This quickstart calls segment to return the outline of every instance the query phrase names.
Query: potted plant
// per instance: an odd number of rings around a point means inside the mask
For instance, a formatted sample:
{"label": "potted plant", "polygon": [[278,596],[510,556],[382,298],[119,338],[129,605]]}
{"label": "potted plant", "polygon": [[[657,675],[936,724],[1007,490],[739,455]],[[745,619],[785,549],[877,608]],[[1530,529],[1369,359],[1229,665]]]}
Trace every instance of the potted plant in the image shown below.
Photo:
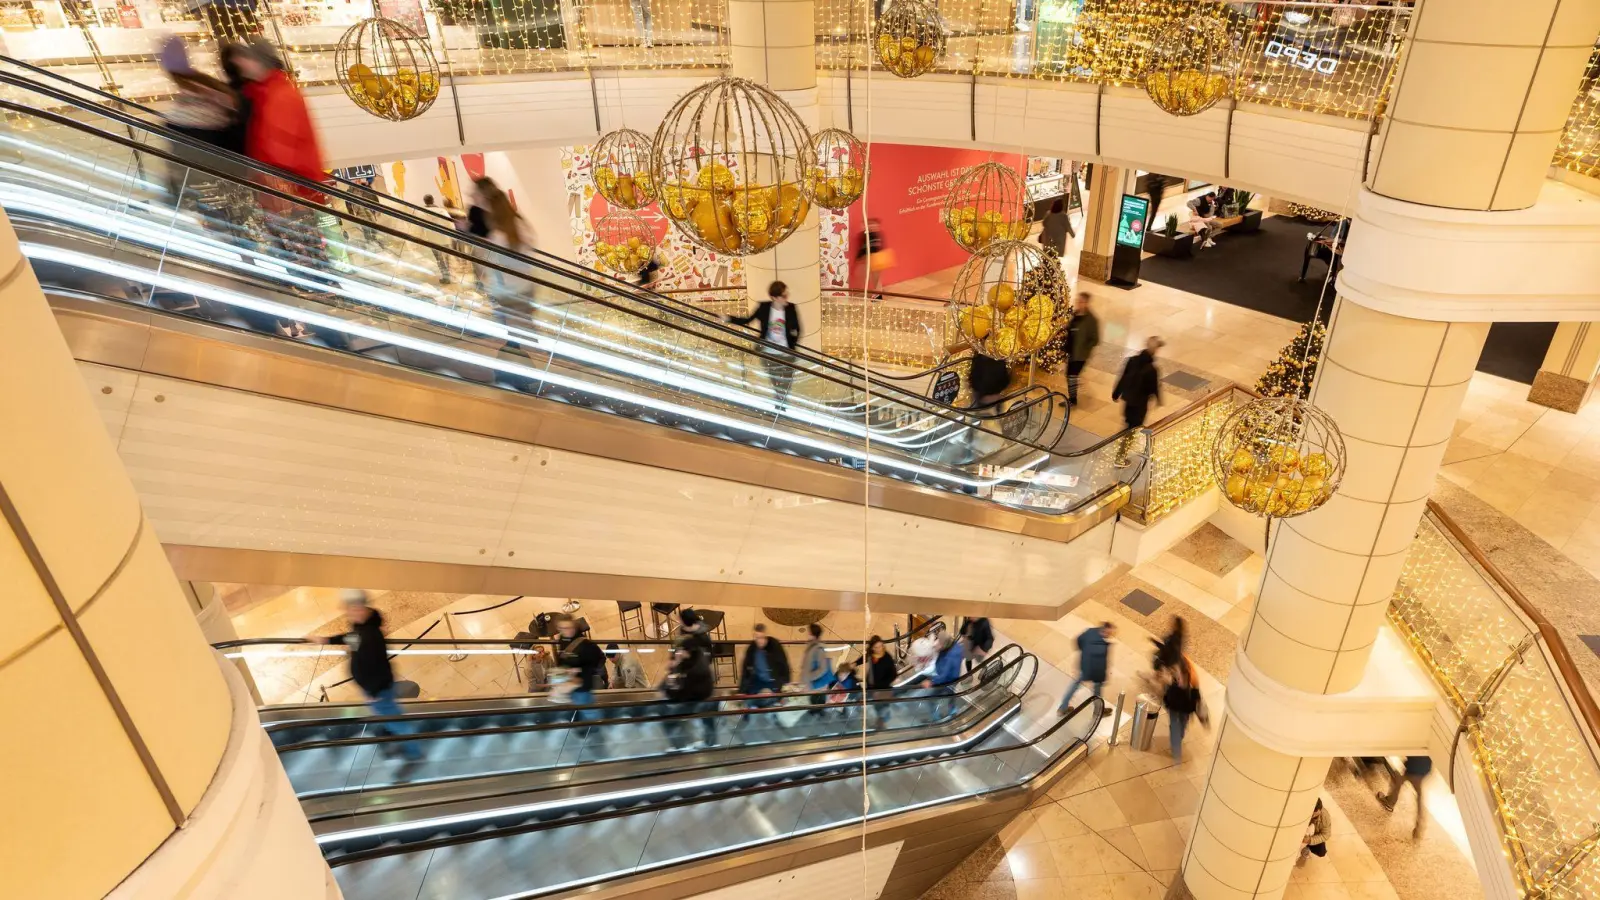
{"label": "potted plant", "polygon": [[1160,227],[1145,234],[1144,245],[1145,251],[1158,255],[1176,258],[1190,258],[1193,254],[1193,235],[1179,230],[1178,216],[1170,213]]}
{"label": "potted plant", "polygon": [[1261,211],[1248,208],[1256,195],[1252,192],[1246,191],[1236,191],[1235,196],[1237,200],[1239,214],[1242,220],[1235,230],[1241,233],[1250,233],[1258,230],[1262,219]]}

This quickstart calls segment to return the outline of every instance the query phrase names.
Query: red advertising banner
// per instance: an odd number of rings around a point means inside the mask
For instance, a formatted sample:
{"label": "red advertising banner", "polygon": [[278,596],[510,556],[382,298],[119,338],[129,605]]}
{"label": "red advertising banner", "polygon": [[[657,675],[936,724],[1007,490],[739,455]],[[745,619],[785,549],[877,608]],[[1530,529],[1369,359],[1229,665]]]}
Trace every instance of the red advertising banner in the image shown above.
{"label": "red advertising banner", "polygon": [[881,285],[886,287],[964,263],[970,255],[949,237],[939,215],[952,182],[968,168],[986,162],[999,162],[1022,172],[1022,155],[930,146],[875,143],[870,146],[870,175],[864,202],[859,201],[850,208],[850,232],[851,286],[859,289],[865,276],[856,260],[862,236],[863,213],[878,222],[883,247],[892,253],[892,265],[882,273]]}

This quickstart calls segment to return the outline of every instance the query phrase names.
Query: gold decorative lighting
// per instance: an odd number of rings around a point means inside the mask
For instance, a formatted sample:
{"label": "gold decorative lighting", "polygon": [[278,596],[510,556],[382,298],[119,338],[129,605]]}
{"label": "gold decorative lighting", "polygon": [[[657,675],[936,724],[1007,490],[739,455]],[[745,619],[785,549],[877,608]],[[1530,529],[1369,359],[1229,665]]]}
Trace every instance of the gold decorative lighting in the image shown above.
{"label": "gold decorative lighting", "polygon": [[635,212],[624,209],[614,209],[594,224],[596,258],[600,267],[618,275],[634,275],[642,271],[650,259],[656,244],[655,234],[649,224]]}
{"label": "gold decorative lighting", "polygon": [[362,20],[345,31],[335,48],[335,73],[340,86],[356,105],[373,115],[395,121],[412,119],[424,113],[438,97],[440,84],[438,65],[426,40],[398,22],[380,17]]}
{"label": "gold decorative lighting", "polygon": [[1068,312],[1067,281],[1057,258],[1038,245],[1018,240],[993,241],[984,252],[969,259],[958,272],[951,295],[949,327],[976,352],[1001,360],[1020,360],[1045,345],[1064,326]]}
{"label": "gold decorative lighting", "polygon": [[1226,8],[1208,4],[1183,19],[1169,23],[1158,31],[1150,49],[1144,85],[1148,96],[1164,111],[1177,116],[1191,116],[1206,110],[1231,92],[1241,64],[1241,47],[1228,28]]}
{"label": "gold decorative lighting", "polygon": [[812,148],[816,158],[815,164],[808,172],[805,185],[807,195],[818,205],[833,210],[844,210],[860,198],[864,191],[867,173],[867,153],[865,145],[851,133],[842,129],[830,128],[816,133],[812,139]]}
{"label": "gold decorative lighting", "polygon": [[1338,427],[1326,413],[1294,396],[1257,399],[1235,410],[1224,423],[1211,450],[1214,479],[1228,501],[1250,513],[1278,518],[1294,517],[1322,506],[1337,489],[1345,468],[1345,449]]}
{"label": "gold decorative lighting", "polygon": [[1023,177],[1013,169],[1000,163],[984,163],[969,169],[953,182],[944,203],[941,215],[945,227],[957,244],[970,252],[981,253],[995,240],[1024,240],[1030,231],[1031,206],[1027,201]]}
{"label": "gold decorative lighting", "polygon": [[817,166],[810,133],[795,111],[772,91],[747,79],[724,75],[697,88],[678,100],[660,123],[653,142],[651,166],[663,212],[689,241],[722,255],[743,256],[770,250],[800,228],[811,206],[803,189],[805,175]]}
{"label": "gold decorative lighting", "polygon": [[654,179],[650,171],[651,137],[633,129],[622,128],[601,136],[591,150],[591,174],[598,192],[612,205],[630,210],[643,208],[656,199]]}
{"label": "gold decorative lighting", "polygon": [[889,71],[903,78],[912,78],[931,72],[943,56],[946,43],[946,35],[938,7],[924,0],[890,0],[878,16],[873,32],[873,43],[880,63]]}

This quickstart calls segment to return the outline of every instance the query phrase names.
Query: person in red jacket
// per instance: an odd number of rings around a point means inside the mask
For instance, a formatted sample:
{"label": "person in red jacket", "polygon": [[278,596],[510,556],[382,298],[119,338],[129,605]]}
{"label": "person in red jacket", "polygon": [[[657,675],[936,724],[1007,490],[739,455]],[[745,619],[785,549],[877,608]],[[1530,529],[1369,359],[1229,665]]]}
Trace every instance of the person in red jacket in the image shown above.
{"label": "person in red jacket", "polygon": [[[328,179],[316,132],[303,97],[285,71],[275,48],[259,36],[246,43],[233,43],[223,50],[225,59],[245,80],[241,91],[248,105],[244,144],[245,155],[265,165],[280,169],[309,182],[324,182]],[[318,268],[327,261],[315,206],[327,203],[324,193],[282,179],[267,177],[260,179],[263,186],[305,199],[308,203],[294,202],[263,192],[257,195],[265,213],[266,228],[279,250],[292,260]]]}

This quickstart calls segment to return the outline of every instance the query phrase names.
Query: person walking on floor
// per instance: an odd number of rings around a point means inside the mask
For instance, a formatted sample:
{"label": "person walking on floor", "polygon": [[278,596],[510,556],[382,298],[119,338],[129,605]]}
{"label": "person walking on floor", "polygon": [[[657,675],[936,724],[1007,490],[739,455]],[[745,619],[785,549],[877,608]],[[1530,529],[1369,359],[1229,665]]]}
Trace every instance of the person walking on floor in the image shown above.
{"label": "person walking on floor", "polygon": [[787,285],[781,281],[773,281],[768,288],[768,300],[761,302],[749,315],[741,317],[724,317],[727,323],[744,326],[755,324],[762,341],[771,347],[759,358],[765,369],[779,409],[785,409],[794,374],[791,352],[800,340],[802,330],[798,311],[789,301]]}
{"label": "person walking on floor", "polygon": [[[403,716],[404,712],[397,699],[393,670],[389,658],[381,613],[370,606],[368,594],[362,590],[348,589],[341,592],[345,617],[351,628],[344,634],[314,638],[320,644],[342,644],[348,651],[351,677],[366,697],[368,706],[374,715],[386,717]],[[398,751],[407,761],[408,766],[421,760],[423,753],[418,741],[405,741],[398,744]],[[391,734],[400,735],[411,734],[414,729],[412,723],[390,722],[382,726]]]}
{"label": "person walking on floor", "polygon": [[1163,685],[1162,704],[1168,716],[1170,752],[1175,766],[1182,763],[1182,744],[1189,720],[1193,715],[1202,714],[1202,701],[1193,664],[1187,657],[1180,654],[1175,662],[1166,666],[1158,672],[1159,683]]}
{"label": "person walking on floor", "polygon": [[1331,836],[1332,823],[1330,814],[1324,806],[1323,801],[1319,798],[1316,803],[1313,813],[1307,824],[1306,833],[1302,840],[1302,848],[1296,866],[1304,866],[1309,856],[1326,857],[1328,851],[1326,843]]}
{"label": "person walking on floor", "polygon": [[1087,682],[1090,686],[1092,697],[1103,699],[1103,689],[1108,676],[1110,640],[1115,635],[1115,626],[1109,620],[1081,632],[1076,641],[1080,654],[1079,674],[1077,679],[1071,684],[1058,707],[1058,713],[1064,715],[1071,711],[1070,703],[1080,686]]}
{"label": "person walking on floor", "polygon": [[833,667],[822,641],[823,629],[819,622],[808,624],[808,639],[802,660],[801,681],[806,690],[816,692],[810,699],[812,705],[825,705],[828,696],[823,692],[834,683]]}
{"label": "person walking on floor", "polygon": [[764,624],[757,623],[754,627],[752,640],[747,647],[743,658],[738,693],[754,698],[748,702],[752,708],[774,707],[778,701],[773,695],[779,693],[790,680],[790,665],[780,640],[767,634]]}
{"label": "person walking on floor", "polygon": [[1118,446],[1115,464],[1118,468],[1131,465],[1130,454],[1139,428],[1143,426],[1152,402],[1160,404],[1160,374],[1155,362],[1157,353],[1166,344],[1160,337],[1152,336],[1147,340],[1145,349],[1127,359],[1112,393],[1112,399],[1123,401],[1125,426],[1128,432]]}
{"label": "person walking on floor", "polygon": [[1402,789],[1407,783],[1412,786],[1416,795],[1416,817],[1413,829],[1413,839],[1421,839],[1427,817],[1423,802],[1423,782],[1432,771],[1432,759],[1427,755],[1405,757],[1403,770],[1399,772],[1390,771],[1391,784],[1388,793],[1377,793],[1379,800],[1388,812],[1393,813]]}
{"label": "person walking on floor", "polygon": [[1038,242],[1043,246],[1053,251],[1057,257],[1064,257],[1066,250],[1066,241],[1069,236],[1076,237],[1069,214],[1065,210],[1065,202],[1063,198],[1059,198],[1054,201],[1048,214],[1043,218]]}
{"label": "person walking on floor", "polygon": [[1092,311],[1090,294],[1086,291],[1080,291],[1075,296],[1067,333],[1067,374],[1069,403],[1075,407],[1078,403],[1080,378],[1094,349],[1100,341],[1100,331],[1098,319]]}

